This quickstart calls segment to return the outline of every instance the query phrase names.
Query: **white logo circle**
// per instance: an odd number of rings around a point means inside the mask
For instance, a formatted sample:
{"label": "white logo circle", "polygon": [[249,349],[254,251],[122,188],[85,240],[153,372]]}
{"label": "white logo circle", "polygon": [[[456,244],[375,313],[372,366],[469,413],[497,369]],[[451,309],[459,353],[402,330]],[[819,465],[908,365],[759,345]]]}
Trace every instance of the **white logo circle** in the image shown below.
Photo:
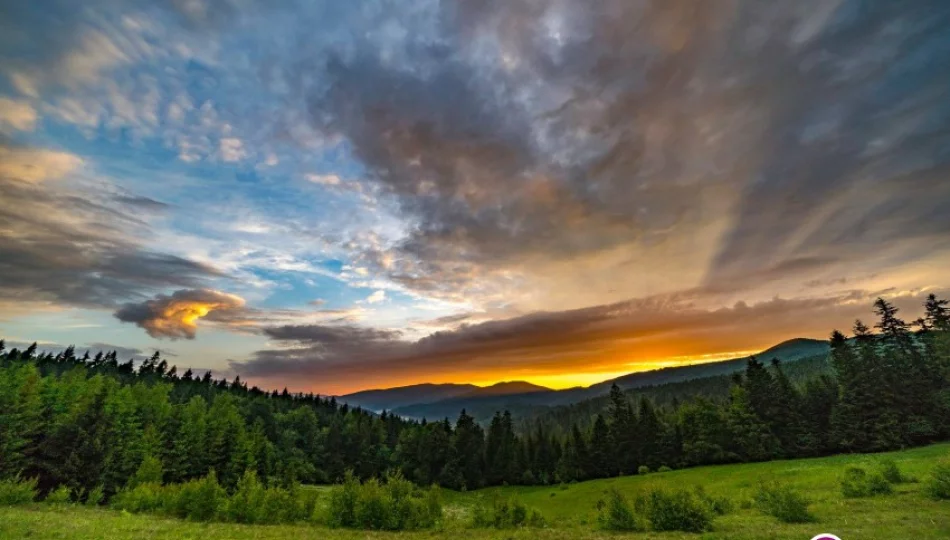
{"label": "white logo circle", "polygon": [[838,536],[828,533],[822,533],[812,538],[811,540],[841,540]]}

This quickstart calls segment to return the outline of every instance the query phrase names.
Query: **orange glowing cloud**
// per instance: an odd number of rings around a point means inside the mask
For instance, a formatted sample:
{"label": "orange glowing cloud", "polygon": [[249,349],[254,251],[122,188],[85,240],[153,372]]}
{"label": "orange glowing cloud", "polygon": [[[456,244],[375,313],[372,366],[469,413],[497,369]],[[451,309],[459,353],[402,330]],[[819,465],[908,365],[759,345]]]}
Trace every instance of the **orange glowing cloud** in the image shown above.
{"label": "orange glowing cloud", "polygon": [[131,322],[144,329],[151,336],[156,338],[193,339],[197,331],[197,321],[214,312],[233,312],[244,308],[245,302],[242,297],[210,289],[178,290],[171,295],[159,295],[152,299],[141,303],[130,303],[125,305],[115,313],[116,318],[124,322]]}

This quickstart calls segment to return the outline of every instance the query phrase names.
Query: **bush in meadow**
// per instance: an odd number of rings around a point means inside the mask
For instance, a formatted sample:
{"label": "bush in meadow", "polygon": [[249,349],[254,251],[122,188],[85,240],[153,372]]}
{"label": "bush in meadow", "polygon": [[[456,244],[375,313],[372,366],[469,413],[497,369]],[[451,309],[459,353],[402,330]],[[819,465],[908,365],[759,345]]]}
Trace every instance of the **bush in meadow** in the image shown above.
{"label": "bush in meadow", "polygon": [[912,483],[917,482],[916,478],[904,474],[893,459],[884,459],[879,464],[879,472],[889,483],[893,484]]}
{"label": "bush in meadow", "polygon": [[646,520],[636,513],[631,505],[619,490],[613,489],[607,490],[606,499],[599,504],[599,508],[598,523],[602,529],[614,531],[646,531]]}
{"label": "bush in meadow", "polygon": [[234,491],[228,499],[224,510],[224,514],[227,520],[232,522],[253,524],[262,522],[267,516],[265,509],[266,489],[259,480],[255,471],[247,470],[238,482]]}
{"label": "bush in meadow", "polygon": [[356,511],[361,487],[359,480],[350,471],[346,471],[343,484],[334,487],[330,490],[326,523],[331,527],[357,527]]}
{"label": "bush in meadow", "polygon": [[136,485],[147,483],[162,484],[164,472],[161,461],[157,458],[150,455],[146,455],[135,473],[131,478],[127,486],[133,489]]}
{"label": "bush in meadow", "polygon": [[868,473],[864,468],[852,466],[846,469],[840,481],[840,487],[842,495],[847,498],[856,498],[867,497],[879,494],[887,494],[892,492],[893,488],[882,473],[878,472]]}
{"label": "bush in meadow", "polygon": [[373,478],[361,484],[353,475],[348,473],[343,484],[332,489],[326,515],[326,523],[332,527],[345,527],[378,530],[414,530],[434,527],[442,516],[441,498],[438,489],[434,487],[427,490],[421,490],[397,474],[388,476],[384,484]]}
{"label": "bush in meadow", "polygon": [[503,529],[527,526],[543,526],[545,522],[543,516],[539,511],[530,509],[521,501],[516,498],[493,497],[489,500],[477,503],[473,510],[472,523],[474,527]]}
{"label": "bush in meadow", "polygon": [[37,496],[37,479],[33,478],[24,480],[18,476],[0,481],[0,506],[8,506],[26,504],[34,501]]}
{"label": "bush in meadow", "polygon": [[48,493],[44,499],[44,502],[51,504],[67,504],[71,502],[71,493],[69,488],[65,485],[61,485]]}
{"label": "bush in meadow", "polygon": [[98,485],[87,493],[84,503],[87,506],[97,506],[103,502],[105,498],[104,486]]}
{"label": "bush in meadow", "polygon": [[705,532],[711,529],[713,513],[709,506],[689,491],[685,490],[666,491],[655,487],[639,499],[636,508],[644,510],[653,530],[662,531]]}
{"label": "bush in meadow", "polygon": [[134,513],[149,512],[162,512],[168,510],[169,503],[168,490],[159,483],[141,483],[133,487],[124,489],[118,493],[111,499],[110,503],[113,508]]}
{"label": "bush in meadow", "polygon": [[946,500],[950,499],[950,461],[946,461],[936,465],[927,482],[925,489],[927,493],[932,499],[939,500]]}
{"label": "bush in meadow", "polygon": [[814,516],[808,510],[809,501],[801,494],[790,486],[776,483],[764,484],[759,487],[755,500],[755,504],[762,512],[772,516],[785,523],[806,523],[816,521]]}
{"label": "bush in meadow", "polygon": [[220,517],[228,499],[226,491],[219,484],[214,469],[206,477],[189,481],[181,485],[175,490],[164,493],[169,499],[171,512],[176,516],[196,521],[214,521]]}
{"label": "bush in meadow", "polygon": [[729,498],[722,496],[717,496],[709,494],[703,487],[698,485],[694,488],[694,492],[697,498],[705,504],[715,515],[725,515],[733,511],[733,503]]}

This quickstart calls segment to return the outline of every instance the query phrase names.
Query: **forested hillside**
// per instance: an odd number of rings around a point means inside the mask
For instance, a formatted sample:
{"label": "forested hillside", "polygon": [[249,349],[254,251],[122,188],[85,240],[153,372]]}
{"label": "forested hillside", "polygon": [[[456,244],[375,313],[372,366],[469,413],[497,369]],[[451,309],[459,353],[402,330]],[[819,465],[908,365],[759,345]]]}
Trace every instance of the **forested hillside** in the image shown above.
{"label": "forested hillside", "polygon": [[[527,392],[490,393],[482,391],[456,395],[437,400],[427,398],[427,392],[420,392],[414,402],[407,403],[398,392],[390,410],[401,416],[418,419],[452,417],[461,409],[465,409],[482,424],[486,424],[496,411],[507,409],[524,422],[555,407],[571,405],[594,399],[602,401],[613,385],[623,390],[643,388],[732,374],[742,372],[751,356],[733,359],[700,364],[672,367],[633,373],[586,387],[578,387],[561,390],[552,390],[536,387]],[[781,343],[766,350],[754,357],[770,360],[778,358],[789,367],[790,362],[817,355],[827,355],[829,348],[828,342],[799,338]]]}
{"label": "forested hillside", "polygon": [[[678,408],[679,403],[701,397],[714,401],[722,401],[728,397],[735,380],[735,373],[701,377],[683,381],[639,387],[624,391],[628,400],[637,404],[643,397],[649,400],[656,406],[666,408]],[[529,429],[538,423],[555,432],[576,425],[583,429],[589,429],[598,414],[606,414],[611,404],[611,399],[608,393],[600,396],[575,403],[554,407],[540,407],[525,411],[519,417],[519,429]],[[809,384],[816,384],[825,375],[833,376],[834,372],[829,354],[824,353],[786,363],[781,361],[781,368],[786,377],[798,387]],[[742,372],[748,365],[749,359],[743,359],[743,368],[737,371]],[[763,354],[762,358],[769,362],[773,359]]]}
{"label": "forested hillside", "polygon": [[0,476],[37,477],[42,491],[65,485],[82,494],[101,487],[107,497],[124,487],[144,462],[158,463],[164,482],[181,482],[215,472],[223,485],[231,489],[248,469],[270,484],[317,483],[339,480],[347,469],[364,479],[397,469],[418,485],[435,483],[454,488],[507,484],[542,484],[628,474],[645,465],[652,469],[891,449],[925,444],[950,437],[950,314],[945,301],[930,297],[915,332],[884,299],[875,304],[877,334],[858,321],[851,339],[836,331],[831,338],[833,376],[821,372],[810,378],[791,376],[780,362],[749,361],[743,374],[732,377],[725,395],[722,379],[692,383],[706,386],[697,397],[681,400],[643,392],[634,404],[619,387],[612,387],[606,412],[596,415],[589,427],[579,421],[555,429],[538,421],[519,434],[509,412],[498,412],[485,430],[463,411],[455,422],[410,422],[388,414],[376,415],[338,405],[334,399],[251,388],[238,379],[230,382],[178,371],[156,355],[135,370],[131,361],[121,364],[113,353],[77,358],[70,349],[57,355],[38,353],[36,347],[0,352]]}

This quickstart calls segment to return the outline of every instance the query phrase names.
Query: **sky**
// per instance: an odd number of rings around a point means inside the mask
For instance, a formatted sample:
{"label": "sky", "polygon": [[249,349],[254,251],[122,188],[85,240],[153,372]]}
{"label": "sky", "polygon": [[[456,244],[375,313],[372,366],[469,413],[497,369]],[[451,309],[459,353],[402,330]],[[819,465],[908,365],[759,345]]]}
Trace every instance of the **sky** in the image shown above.
{"label": "sky", "polygon": [[35,0],[0,3],[0,334],[10,347],[38,341],[41,348],[116,349],[124,359],[160,351],[171,363],[267,387],[332,394],[422,382],[490,383],[518,379],[558,388],[590,384],[629,372],[745,355],[794,337],[826,338],[835,327],[847,331],[856,317],[869,318],[873,299],[886,297],[914,319],[926,294],[950,291],[950,3],[940,1],[570,0],[325,0]]}

